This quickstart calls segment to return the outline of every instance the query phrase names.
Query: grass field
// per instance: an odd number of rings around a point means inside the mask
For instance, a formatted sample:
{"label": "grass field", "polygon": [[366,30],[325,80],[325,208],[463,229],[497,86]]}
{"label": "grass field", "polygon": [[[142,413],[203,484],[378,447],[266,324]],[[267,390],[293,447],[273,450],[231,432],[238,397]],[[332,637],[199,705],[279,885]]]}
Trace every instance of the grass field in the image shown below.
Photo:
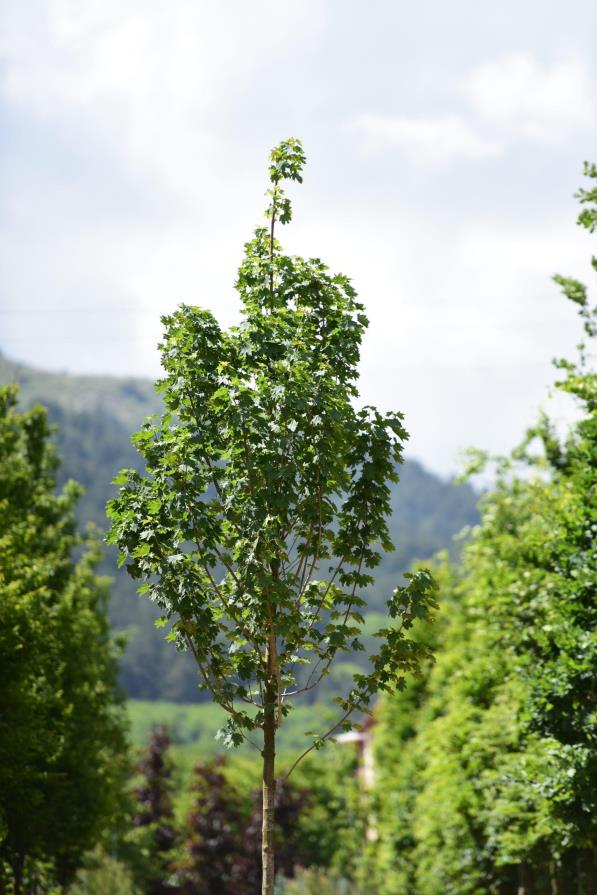
{"label": "grass field", "polygon": [[[190,748],[197,756],[197,760],[206,759],[227,751],[216,738],[217,731],[225,722],[227,715],[225,711],[212,703],[184,704],[162,701],[131,700],[127,703],[131,729],[131,741],[136,746],[142,746],[146,744],[151,731],[156,725],[163,724],[167,727],[173,744],[178,747]],[[285,756],[305,748],[311,742],[304,732],[308,730],[324,733],[338,715],[338,709],[322,703],[316,703],[309,706],[297,707],[283,722],[278,734],[278,753]],[[246,745],[235,751],[246,752],[251,751],[251,747]]]}
{"label": "grass field", "polygon": [[[189,801],[185,795],[194,765],[220,754],[228,755],[227,774],[242,792],[246,792],[260,785],[260,754],[248,744],[232,750],[226,750],[216,738],[217,731],[226,721],[226,712],[212,703],[184,704],[162,701],[131,700],[127,703],[130,725],[130,738],[134,747],[141,748],[147,744],[152,728],[163,723],[171,736],[177,813],[183,814]],[[324,734],[338,716],[338,709],[322,703],[317,704],[296,708],[284,721],[279,731],[277,754],[279,768],[287,767],[312,741],[305,733],[308,729]]]}

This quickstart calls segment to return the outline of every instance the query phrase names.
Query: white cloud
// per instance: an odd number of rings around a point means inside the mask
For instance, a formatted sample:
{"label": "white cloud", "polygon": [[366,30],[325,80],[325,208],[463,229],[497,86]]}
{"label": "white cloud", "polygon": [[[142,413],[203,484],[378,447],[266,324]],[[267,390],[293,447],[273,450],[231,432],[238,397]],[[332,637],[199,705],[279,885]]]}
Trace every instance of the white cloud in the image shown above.
{"label": "white cloud", "polygon": [[208,0],[84,0],[35,0],[4,4],[0,10],[0,92],[12,103],[43,119],[74,120],[75,126],[119,154],[139,174],[151,175],[180,198],[202,196],[212,161],[228,150],[220,109],[233,94],[237,103],[254,84],[264,67],[286,62],[296,40],[308,45],[322,29],[324,0],[305,0],[300,4],[289,4],[282,15],[276,0],[259,0],[251,5],[241,0],[213,3]]}
{"label": "white cloud", "polygon": [[462,117],[455,115],[450,115],[425,119],[393,117],[388,115],[379,115],[365,114],[356,119],[354,126],[364,140],[365,147],[370,149],[387,148],[402,148],[420,160],[441,163],[457,158],[476,159],[494,155],[500,152],[500,146],[493,141],[487,140],[470,124]]}
{"label": "white cloud", "polygon": [[556,141],[574,132],[586,129],[594,124],[594,105],[589,74],[585,65],[578,61],[559,62],[553,65],[539,65],[531,56],[519,55],[509,57],[486,64],[472,72],[465,90],[481,126],[488,126],[507,139],[521,137],[541,140]]}
{"label": "white cloud", "polygon": [[459,158],[471,160],[500,155],[511,145],[521,140],[532,140],[555,143],[569,139],[573,134],[590,129],[595,123],[594,104],[588,68],[580,61],[567,61],[543,66],[527,55],[506,57],[476,68],[458,85],[453,85],[453,104],[460,104],[464,100],[468,107],[465,113],[449,113],[417,118],[379,114],[362,114],[353,121],[353,128],[360,134],[365,149],[371,151],[398,148],[420,161],[442,163]]}
{"label": "white cloud", "polygon": [[[506,449],[529,421],[549,375],[548,358],[574,344],[577,333],[548,278],[552,268],[576,273],[587,249],[574,227],[572,201],[562,220],[562,199],[576,187],[579,132],[591,120],[589,76],[580,61],[540,65],[530,57],[511,57],[509,32],[490,40],[498,59],[476,69],[479,46],[469,33],[470,4],[462,3],[451,44],[442,33],[435,48],[429,45],[417,107],[389,105],[391,87],[422,70],[420,48],[412,40],[404,54],[396,53],[394,33],[381,34],[378,18],[362,17],[359,5],[312,0],[282,6],[274,0],[225,0],[10,0],[0,5],[0,99],[16,131],[15,149],[5,148],[11,171],[0,210],[2,285],[0,304],[45,311],[3,316],[0,343],[24,359],[54,368],[156,375],[159,314],[184,299],[211,308],[226,326],[239,311],[232,285],[243,242],[261,213],[266,150],[287,129],[304,137],[309,158],[306,182],[296,204],[294,226],[282,236],[287,249],[317,255],[352,276],[372,319],[361,364],[364,399],[407,410],[415,453],[438,469],[449,470],[457,447],[470,442]],[[537,155],[532,140],[553,140],[559,134],[569,156],[558,155],[559,175],[532,179],[523,198],[518,186]],[[396,150],[430,165],[466,161],[447,176],[413,176],[409,166],[394,163]],[[339,124],[352,119],[359,143],[379,157],[361,156]],[[528,42],[540,52],[552,53],[527,22]],[[495,159],[516,143],[521,152],[496,164]]]}

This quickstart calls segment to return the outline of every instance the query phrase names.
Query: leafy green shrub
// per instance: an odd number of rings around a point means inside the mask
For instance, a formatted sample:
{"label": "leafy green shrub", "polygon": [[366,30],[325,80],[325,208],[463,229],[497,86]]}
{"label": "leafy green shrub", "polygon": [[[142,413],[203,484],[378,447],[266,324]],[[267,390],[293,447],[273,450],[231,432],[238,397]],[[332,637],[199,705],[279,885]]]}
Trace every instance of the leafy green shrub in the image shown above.
{"label": "leafy green shrub", "polygon": [[144,895],[143,891],[135,886],[130,868],[124,863],[106,853],[103,849],[98,848],[89,856],[86,867],[78,871],[76,878],[67,891],[67,895]]}

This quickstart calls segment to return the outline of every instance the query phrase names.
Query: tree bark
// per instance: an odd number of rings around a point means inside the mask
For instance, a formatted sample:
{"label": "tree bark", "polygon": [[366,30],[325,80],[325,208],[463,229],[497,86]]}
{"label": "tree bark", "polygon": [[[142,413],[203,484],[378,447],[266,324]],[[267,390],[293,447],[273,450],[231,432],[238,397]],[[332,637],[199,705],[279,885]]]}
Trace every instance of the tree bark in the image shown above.
{"label": "tree bark", "polygon": [[276,725],[275,710],[276,690],[273,681],[266,691],[266,702],[264,710],[264,736],[262,790],[262,895],[274,895],[275,871],[274,836],[275,791],[276,784],[275,775],[275,743]]}

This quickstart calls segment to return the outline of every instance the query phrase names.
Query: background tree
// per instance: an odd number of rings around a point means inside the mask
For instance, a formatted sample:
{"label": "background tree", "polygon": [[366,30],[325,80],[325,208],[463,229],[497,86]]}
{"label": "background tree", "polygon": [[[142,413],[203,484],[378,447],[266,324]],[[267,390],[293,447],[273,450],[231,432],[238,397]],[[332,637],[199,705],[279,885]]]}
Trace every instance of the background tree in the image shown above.
{"label": "background tree", "polygon": [[[402,889],[417,895],[476,895],[481,892],[545,895],[591,895],[596,885],[597,750],[596,735],[597,606],[597,375],[592,365],[590,342],[597,334],[597,310],[590,307],[586,288],[578,281],[557,276],[556,281],[581,314],[587,344],[581,344],[579,362],[558,361],[562,377],[557,387],[577,399],[578,420],[564,436],[543,416],[511,457],[498,460],[497,486],[482,501],[482,520],[464,551],[462,565],[445,580],[441,649],[422,693],[412,692],[419,705],[414,724],[405,726],[399,711],[403,693],[384,711],[378,754],[387,766],[380,783],[381,817],[377,890],[388,895]],[[579,192],[584,208],[578,221],[593,233],[597,226],[597,189]],[[597,168],[586,165],[587,176],[597,180]]]}
{"label": "background tree", "polygon": [[193,895],[254,895],[255,889],[254,865],[257,855],[252,860],[245,847],[246,814],[242,810],[239,795],[223,774],[223,757],[208,763],[199,763],[195,769],[191,789],[195,796],[194,805],[186,820],[187,837],[184,846],[184,854],[179,866],[179,874],[182,893]]}
{"label": "background tree", "polygon": [[[198,764],[194,771],[194,778],[190,788],[194,796],[194,804],[187,817],[184,850],[178,869],[183,892],[229,895],[258,895],[261,890],[261,865],[262,805],[261,791],[244,792],[227,776],[228,764],[224,756],[219,756],[210,762]],[[310,791],[289,781],[276,788],[276,821],[274,833],[278,869],[285,879],[293,878],[297,867],[318,863],[322,849],[313,841],[315,818],[308,817],[313,809]],[[303,825],[306,819],[311,828],[305,833]],[[323,832],[320,820],[319,833]]]}
{"label": "background tree", "polygon": [[[51,445],[45,411],[39,406],[21,414],[17,409],[17,388],[0,388],[0,681],[0,871],[17,894],[33,885],[42,870],[45,881],[64,884],[74,875],[85,851],[94,845],[107,825],[119,816],[127,758],[122,705],[116,692],[116,656],[106,615],[107,586],[93,574],[100,555],[97,540],[78,538],[72,510],[81,490],[71,481],[59,495],[54,491],[57,460]],[[76,562],[72,555],[82,550],[82,557]]]}
{"label": "background tree", "polygon": [[[275,237],[275,225],[291,221],[291,205],[280,184],[301,179],[305,157],[299,140],[289,139],[271,152],[268,228],[258,228],[247,246],[236,284],[243,306],[242,324],[224,333],[210,312],[186,305],[164,319],[165,331],[161,360],[166,374],[160,385],[168,411],[161,421],[149,421],[133,439],[146,461],[146,475],[125,469],[119,478],[120,494],[110,504],[111,542],[117,544],[132,576],[144,579],[140,590],[161,606],[178,648],[192,650],[204,685],[229,715],[222,736],[228,746],[259,733],[263,762],[263,892],[272,895],[274,882],[275,735],[297,696],[316,687],[339,652],[361,650],[363,590],[374,581],[370,572],[380,561],[380,550],[391,549],[387,525],[390,509],[388,481],[395,481],[406,436],[401,415],[354,406],[360,345],[367,319],[347,276],[331,275],[322,261],[284,255]],[[338,695],[339,717],[327,732],[317,734],[303,754],[319,747],[337,728],[350,728],[354,714],[365,710],[376,692],[396,687],[427,651],[405,635],[415,618],[428,615],[434,603],[430,574],[420,570],[394,591],[387,604],[394,624],[378,632],[380,643],[368,670],[356,675],[349,693]]]}
{"label": "background tree", "polygon": [[173,891],[173,886],[168,882],[172,875],[173,851],[177,838],[172,801],[172,770],[168,754],[170,739],[164,725],[153,730],[149,744],[139,764],[139,770],[143,778],[142,782],[135,788],[134,795],[137,802],[137,811],[133,819],[133,826],[149,834],[150,866],[146,872],[144,882],[145,895],[160,895]]}

